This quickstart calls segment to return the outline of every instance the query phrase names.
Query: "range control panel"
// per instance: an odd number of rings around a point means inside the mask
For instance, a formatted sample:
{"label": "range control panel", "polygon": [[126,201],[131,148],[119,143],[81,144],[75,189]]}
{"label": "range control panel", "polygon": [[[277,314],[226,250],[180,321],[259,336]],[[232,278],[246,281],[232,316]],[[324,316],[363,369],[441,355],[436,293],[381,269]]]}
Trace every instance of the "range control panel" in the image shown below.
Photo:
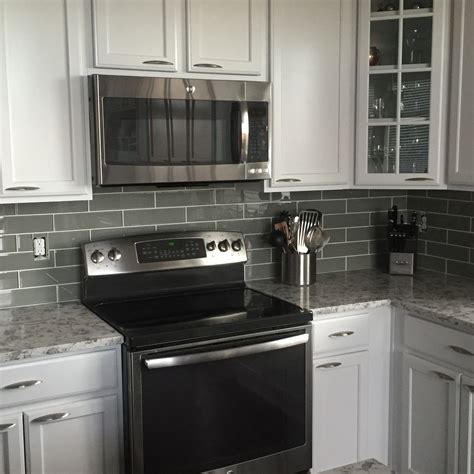
{"label": "range control panel", "polygon": [[234,232],[208,231],[206,232],[185,232],[173,234],[162,234],[158,233],[93,242],[83,245],[83,255],[87,276],[95,276],[149,271],[156,271],[245,262],[247,258],[244,239],[242,233]]}

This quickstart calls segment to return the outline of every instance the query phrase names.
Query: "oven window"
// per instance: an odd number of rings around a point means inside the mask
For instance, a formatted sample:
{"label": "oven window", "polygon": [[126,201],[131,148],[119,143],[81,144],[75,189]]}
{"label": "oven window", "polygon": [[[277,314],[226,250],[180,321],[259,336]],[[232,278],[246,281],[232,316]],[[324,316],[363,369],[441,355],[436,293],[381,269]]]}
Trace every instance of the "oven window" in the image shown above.
{"label": "oven window", "polygon": [[157,99],[113,98],[103,98],[105,162],[110,165],[177,166],[239,163],[240,158],[240,122],[239,103],[230,101],[200,101]]}
{"label": "oven window", "polygon": [[142,368],[143,447],[145,474],[161,472],[185,474],[210,470],[273,454],[304,445],[306,433],[306,369],[305,344],[297,346],[229,359],[172,367],[153,369]]}

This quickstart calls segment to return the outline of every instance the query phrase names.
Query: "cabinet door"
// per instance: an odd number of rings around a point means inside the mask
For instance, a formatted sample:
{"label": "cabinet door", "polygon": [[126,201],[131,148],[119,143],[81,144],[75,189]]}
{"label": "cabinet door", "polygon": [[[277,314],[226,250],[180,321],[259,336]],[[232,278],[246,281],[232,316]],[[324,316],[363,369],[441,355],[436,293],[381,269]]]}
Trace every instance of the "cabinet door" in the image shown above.
{"label": "cabinet door", "polygon": [[348,0],[273,0],[271,16],[272,42],[271,48],[273,91],[273,135],[272,139],[273,171],[272,187],[291,187],[295,189],[312,186],[339,185],[343,187],[349,185],[349,162],[354,154],[354,129],[356,1]]}
{"label": "cabinet door", "polygon": [[0,151],[1,177],[0,202],[19,202],[23,201],[87,199],[91,194],[89,152],[87,129],[88,118],[86,114],[86,82],[84,66],[84,15],[82,2],[71,0],[50,0],[43,2],[32,0],[1,0],[0,5],[0,61],[0,112],[1,133]]}
{"label": "cabinet door", "polygon": [[177,59],[178,37],[181,21],[181,8],[179,0],[93,0],[94,18],[95,50],[95,66],[100,67],[109,67],[169,71],[177,71]]}
{"label": "cabinet door", "polygon": [[20,474],[24,473],[24,457],[23,434],[23,426],[22,413],[10,415],[0,417],[0,474]]}
{"label": "cabinet door", "polygon": [[313,387],[313,471],[318,472],[369,458],[367,450],[368,428],[368,399],[369,395],[368,364],[368,351],[349,354],[314,360]]}
{"label": "cabinet door", "polygon": [[401,434],[402,450],[402,472],[423,474],[450,473],[457,472],[457,444],[459,421],[459,394],[460,374],[444,367],[413,356],[404,354],[402,365],[402,430]]}
{"label": "cabinet door", "polygon": [[115,473],[120,472],[119,460],[118,405],[117,396],[108,396],[65,405],[26,411],[24,416],[25,422],[25,436],[27,455],[27,470],[35,474],[67,473],[82,474],[92,474]]}
{"label": "cabinet door", "polygon": [[459,462],[459,474],[472,474],[474,471],[474,378],[462,376],[461,395],[460,426],[460,439]]}
{"label": "cabinet door", "polygon": [[268,46],[268,0],[187,0],[188,40],[188,72],[254,75],[264,75],[266,71],[266,62]]}
{"label": "cabinet door", "polygon": [[474,2],[470,0],[457,0],[454,4],[454,19],[452,57],[452,76],[450,130],[449,157],[449,184],[474,186],[474,161],[473,157],[474,141],[474,91],[472,87],[474,80],[474,58],[471,47],[474,43]]}

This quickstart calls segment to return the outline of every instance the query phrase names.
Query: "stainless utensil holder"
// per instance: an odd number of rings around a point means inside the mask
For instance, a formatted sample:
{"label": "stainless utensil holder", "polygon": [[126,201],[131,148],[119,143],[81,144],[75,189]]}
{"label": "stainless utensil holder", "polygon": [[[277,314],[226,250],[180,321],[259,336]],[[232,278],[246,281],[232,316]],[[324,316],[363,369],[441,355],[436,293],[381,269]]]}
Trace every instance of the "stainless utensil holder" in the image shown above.
{"label": "stainless utensil holder", "polygon": [[305,286],[310,285],[316,282],[316,261],[317,257],[316,253],[301,254],[295,253],[284,253],[282,256],[281,281],[285,284],[296,286]]}

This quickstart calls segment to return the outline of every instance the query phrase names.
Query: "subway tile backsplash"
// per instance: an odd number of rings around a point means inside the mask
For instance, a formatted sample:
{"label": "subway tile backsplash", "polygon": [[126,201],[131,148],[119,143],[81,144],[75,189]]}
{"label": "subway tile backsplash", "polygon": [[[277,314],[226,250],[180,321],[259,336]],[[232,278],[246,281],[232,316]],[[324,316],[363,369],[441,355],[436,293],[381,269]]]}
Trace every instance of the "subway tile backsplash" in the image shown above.
{"label": "subway tile backsplash", "polygon": [[[0,205],[0,308],[80,299],[80,284],[82,272],[81,244],[88,241],[126,235],[187,230],[203,230],[208,229],[240,231],[244,233],[248,252],[248,261],[245,274],[247,280],[276,277],[280,274],[280,251],[269,246],[268,239],[274,219],[284,210],[295,213],[308,208],[319,208],[324,214],[324,224],[331,235],[331,241],[318,261],[318,272],[322,273],[374,267],[385,263],[384,229],[387,209],[396,203],[400,209],[406,209],[407,203],[406,191],[355,190],[299,192],[283,195],[279,193],[263,193],[263,183],[256,182],[176,188],[161,188],[150,186],[96,188],[92,202],[37,203],[12,205]],[[33,260],[32,236],[46,234],[49,242],[49,257],[43,260]]]}

